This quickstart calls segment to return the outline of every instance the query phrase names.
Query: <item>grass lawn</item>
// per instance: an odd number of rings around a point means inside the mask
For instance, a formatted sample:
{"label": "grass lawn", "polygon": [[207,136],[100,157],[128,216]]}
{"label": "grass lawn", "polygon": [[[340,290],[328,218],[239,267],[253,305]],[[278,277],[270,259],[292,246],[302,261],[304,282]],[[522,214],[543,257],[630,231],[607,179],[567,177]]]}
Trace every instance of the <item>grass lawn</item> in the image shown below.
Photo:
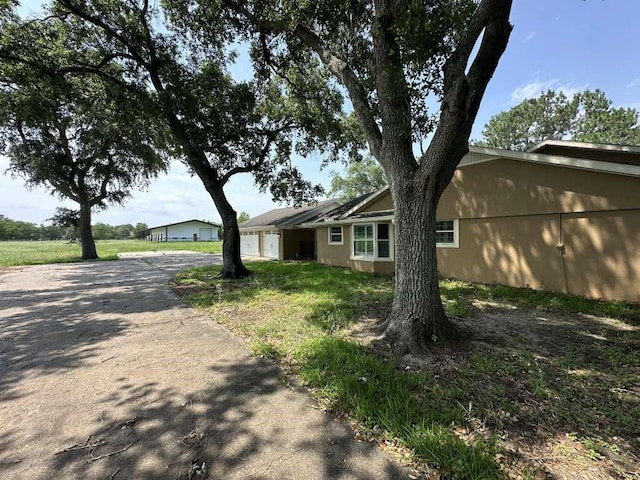
{"label": "grass lawn", "polygon": [[240,281],[224,282],[215,279],[216,269],[200,268],[178,274],[172,288],[188,302],[246,339],[255,354],[274,359],[302,381],[325,408],[348,418],[361,438],[376,441],[429,478],[489,479],[494,478],[638,478],[640,441],[640,307],[619,302],[600,302],[569,295],[443,280],[441,284],[445,306],[460,328],[464,339],[455,343],[435,343],[430,353],[417,357],[394,358],[372,340],[376,324],[388,313],[393,293],[393,277],[364,273],[312,263],[251,263],[252,276]]}
{"label": "grass lawn", "polygon": [[[65,241],[0,241],[0,267],[41,264],[73,262],[81,261],[81,246],[76,243],[71,244]],[[117,260],[117,254],[122,252],[180,250],[189,250],[210,253],[222,253],[222,242],[150,242],[135,240],[105,240],[96,242],[97,252],[101,260]]]}

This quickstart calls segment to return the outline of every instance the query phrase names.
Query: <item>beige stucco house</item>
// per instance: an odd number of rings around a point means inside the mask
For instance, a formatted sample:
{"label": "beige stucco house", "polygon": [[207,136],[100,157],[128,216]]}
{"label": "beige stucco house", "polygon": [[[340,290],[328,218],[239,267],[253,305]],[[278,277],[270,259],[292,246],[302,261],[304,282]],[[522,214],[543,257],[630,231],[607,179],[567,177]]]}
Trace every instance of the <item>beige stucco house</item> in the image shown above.
{"label": "beige stucco house", "polygon": [[316,259],[316,233],[314,227],[302,227],[301,224],[311,218],[333,209],[340,204],[335,200],[325,200],[312,205],[275,209],[243,222],[239,226],[241,241],[241,256],[255,256],[281,260]]}
{"label": "beige stucco house", "polygon": [[[437,213],[438,268],[443,276],[477,282],[495,282],[513,286],[569,292],[590,297],[640,301],[640,148],[561,141],[546,141],[524,153],[491,148],[472,147],[461,163],[440,202]],[[366,271],[393,272],[394,245],[393,203],[387,187],[332,211],[317,216],[298,226],[316,229],[317,261]]]}

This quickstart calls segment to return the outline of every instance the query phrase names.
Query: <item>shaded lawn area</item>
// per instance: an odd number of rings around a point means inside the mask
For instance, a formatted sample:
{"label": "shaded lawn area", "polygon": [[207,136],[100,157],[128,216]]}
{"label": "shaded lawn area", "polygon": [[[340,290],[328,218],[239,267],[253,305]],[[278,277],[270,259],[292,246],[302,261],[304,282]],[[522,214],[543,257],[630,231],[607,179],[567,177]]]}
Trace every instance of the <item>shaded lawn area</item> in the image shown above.
{"label": "shaded lawn area", "polygon": [[[57,263],[64,263],[81,261],[81,246],[77,243],[70,243],[66,241],[0,241],[0,267]],[[222,253],[222,242],[151,242],[136,240],[102,240],[95,243],[100,260],[117,260],[117,254],[124,252],[151,251],[164,251],[187,250],[208,253]]]}
{"label": "shaded lawn area", "polygon": [[254,353],[276,360],[305,383],[324,407],[348,418],[362,438],[379,442],[431,478],[638,478],[640,442],[640,305],[590,300],[571,295],[443,280],[441,286],[444,305],[460,327],[462,339],[454,343],[435,343],[428,355],[392,358],[384,347],[372,341],[377,323],[388,313],[393,294],[393,278],[311,263],[251,263],[252,276],[240,281],[224,282],[215,279],[216,268],[200,268],[178,274],[171,286],[184,300],[247,339]]}

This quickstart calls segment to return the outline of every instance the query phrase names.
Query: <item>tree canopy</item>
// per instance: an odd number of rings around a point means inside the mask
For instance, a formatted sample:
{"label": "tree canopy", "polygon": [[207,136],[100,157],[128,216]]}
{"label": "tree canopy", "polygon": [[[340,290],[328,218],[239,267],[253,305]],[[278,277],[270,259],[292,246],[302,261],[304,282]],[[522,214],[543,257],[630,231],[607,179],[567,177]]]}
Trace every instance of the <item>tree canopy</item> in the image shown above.
{"label": "tree canopy", "polygon": [[261,190],[269,189],[275,200],[288,200],[298,204],[314,199],[321,189],[304,180],[291,160],[292,153],[306,154],[315,149],[333,156],[342,156],[346,131],[353,130],[340,114],[341,97],[320,81],[312,91],[314,96],[301,101],[287,95],[291,85],[284,79],[263,71],[253,81],[235,81],[229,73],[229,66],[236,56],[231,44],[236,41],[229,17],[221,15],[219,4],[210,5],[206,32],[192,28],[195,22],[188,2],[163,2],[155,5],[147,1],[123,2],[112,0],[57,0],[51,13],[65,23],[69,30],[69,40],[75,53],[58,72],[63,74],[92,75],[118,85],[132,94],[132,104],[151,117],[162,119],[168,129],[174,155],[186,163],[194,174],[200,178],[218,210],[224,226],[223,277],[241,277],[247,272],[240,259],[236,212],[227,200],[224,189],[233,175],[250,172]]}
{"label": "tree canopy", "polygon": [[350,163],[347,167],[343,177],[335,171],[330,172],[331,180],[331,189],[328,194],[330,197],[334,197],[344,202],[354,199],[369,192],[375,191],[387,185],[386,177],[383,168],[372,157],[368,156],[361,161]]}
{"label": "tree canopy", "polygon": [[[508,42],[511,30],[509,19],[512,0],[366,0],[307,2],[284,0],[224,0],[232,12],[233,23],[252,44],[252,56],[259,71],[271,71],[295,86],[290,93],[301,100],[321,83],[328,86],[339,85],[337,92],[347,97],[358,125],[371,153],[382,166],[387,176],[395,210],[395,295],[392,310],[385,326],[384,339],[395,349],[425,349],[435,339],[453,335],[455,330],[447,318],[440,298],[435,240],[435,213],[439,199],[468,148],[469,137],[482,97]],[[208,23],[215,20],[208,12],[216,0],[186,2],[198,25],[206,32]],[[414,155],[414,142],[423,145],[422,155]],[[431,99],[439,103],[439,110],[430,109]]]}
{"label": "tree canopy", "polygon": [[[0,151],[10,159],[10,171],[16,176],[23,178],[28,186],[44,185],[53,194],[77,202],[79,209],[78,224],[84,259],[98,258],[91,232],[91,212],[115,204],[123,204],[133,188],[144,186],[166,168],[167,159],[164,153],[162,126],[134,107],[130,92],[113,83],[108,83],[97,77],[83,78],[55,74],[56,65],[74,53],[66,44],[67,31],[63,22],[53,18],[40,22],[25,22],[14,16],[4,23],[0,40]],[[19,51],[20,59],[11,53]]]}
{"label": "tree canopy", "polygon": [[557,140],[570,139],[575,141],[610,144],[640,145],[640,116],[635,108],[614,108],[611,100],[607,98],[604,92],[597,89],[593,91],[587,90],[576,94],[569,98],[563,92],[547,91],[535,98],[525,100],[509,110],[493,116],[484,127],[482,140],[476,143],[480,145],[523,151],[545,140],[553,139]]}

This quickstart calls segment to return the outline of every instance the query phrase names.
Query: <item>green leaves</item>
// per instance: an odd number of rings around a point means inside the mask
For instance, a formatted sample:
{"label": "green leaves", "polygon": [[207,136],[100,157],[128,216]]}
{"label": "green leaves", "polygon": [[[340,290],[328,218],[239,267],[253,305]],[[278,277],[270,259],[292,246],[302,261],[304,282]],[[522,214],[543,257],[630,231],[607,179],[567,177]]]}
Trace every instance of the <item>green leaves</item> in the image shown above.
{"label": "green leaves", "polygon": [[546,139],[571,139],[577,141],[601,143],[640,145],[640,128],[638,124],[639,116],[638,111],[632,108],[614,108],[611,101],[601,90],[579,92],[570,99],[562,93],[549,90],[538,97],[526,100],[507,111],[493,116],[485,126],[483,133],[484,138],[479,144],[484,145],[523,151]]}
{"label": "green leaves", "polygon": [[67,24],[58,18],[52,17],[38,21],[23,22],[17,16],[6,23],[0,42],[0,151],[10,158],[10,170],[29,184],[45,186],[58,195],[99,208],[111,203],[122,203],[133,187],[146,185],[150,180],[166,169],[165,145],[162,137],[162,125],[136,108],[132,93],[116,83],[106,82],[95,76],[83,78],[57,72],[66,67],[73,54],[68,40],[71,34]]}
{"label": "green leaves", "polygon": [[377,190],[387,185],[387,180],[383,168],[371,157],[366,157],[359,162],[352,163],[348,166],[344,178],[335,172],[331,172],[331,190],[328,196],[335,196],[341,201],[345,202],[356,198],[360,196]]}

